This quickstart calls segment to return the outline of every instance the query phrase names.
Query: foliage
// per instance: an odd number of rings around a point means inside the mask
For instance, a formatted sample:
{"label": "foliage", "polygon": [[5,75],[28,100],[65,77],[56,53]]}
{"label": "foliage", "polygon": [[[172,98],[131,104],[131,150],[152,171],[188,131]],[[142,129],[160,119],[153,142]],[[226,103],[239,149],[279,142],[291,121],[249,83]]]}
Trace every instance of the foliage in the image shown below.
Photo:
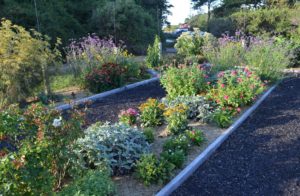
{"label": "foliage", "polygon": [[283,73],[283,69],[287,67],[289,64],[288,47],[287,49],[286,43],[277,43],[271,40],[262,40],[252,43],[249,49],[245,54],[246,64],[254,68],[257,74],[264,80],[270,80],[274,82],[282,77]]}
{"label": "foliage", "polygon": [[173,100],[169,101],[168,99],[164,98],[163,97],[162,102],[168,107],[173,107],[179,104],[182,104],[186,106],[187,108],[187,116],[189,119],[193,119],[196,118],[201,121],[204,122],[208,122],[212,113],[213,108],[206,98],[201,96],[197,96],[199,95],[195,96],[179,96],[177,97]]}
{"label": "foliage", "polygon": [[[31,105],[28,109],[16,111],[10,110],[9,111],[12,118],[1,118],[1,127],[5,130],[16,130],[7,134],[6,139],[14,148],[1,149],[5,152],[0,159],[0,174],[2,177],[0,180],[0,194],[14,195],[14,193],[29,195],[39,195],[47,194],[53,190],[59,188],[62,184],[62,180],[67,176],[73,176],[82,172],[71,150],[71,146],[82,133],[81,128],[81,119],[80,114],[75,111],[71,116],[72,118],[68,120],[62,119],[61,114],[57,111],[48,109],[39,105]],[[13,122],[12,119],[18,119]]]}
{"label": "foliage", "polygon": [[152,143],[154,142],[155,138],[154,133],[154,129],[149,127],[145,127],[147,128],[144,128],[143,133],[145,135],[146,139],[147,142],[151,144]]}
{"label": "foliage", "polygon": [[264,88],[264,84],[262,83],[257,75],[247,68],[241,69],[235,70],[230,70],[223,72],[218,73],[218,81],[216,85],[208,92],[207,97],[222,107],[230,106],[231,107],[236,108],[247,105],[253,102],[257,95],[263,92]]}
{"label": "foliage", "polygon": [[161,184],[168,180],[171,175],[171,172],[174,170],[175,166],[167,161],[163,159],[159,160],[154,154],[147,154],[142,156],[142,157],[138,162],[136,166],[136,171],[137,177],[143,181],[146,186],[147,186],[154,183],[159,183]]}
{"label": "foliage", "polygon": [[130,127],[123,124],[116,124],[110,125],[107,123],[102,125],[99,123],[97,123],[86,129],[84,137],[77,140],[76,144],[75,151],[79,158],[85,160],[85,167],[89,167],[91,168],[96,167],[104,162],[113,170],[114,174],[124,174],[129,172],[134,166],[136,162],[143,154],[147,152],[149,146],[142,132],[135,128]]}
{"label": "foliage", "polygon": [[234,22],[231,18],[227,17],[213,17],[208,24],[209,32],[215,36],[217,37],[221,37],[224,33],[232,34],[235,32],[236,28]]}
{"label": "foliage", "polygon": [[140,119],[142,123],[143,126],[146,127],[157,126],[162,124],[164,119],[163,117],[163,113],[165,108],[165,106],[156,99],[150,98],[144,103],[139,106],[140,112]]}
{"label": "foliage", "polygon": [[194,65],[192,66],[183,66],[178,68],[174,67],[169,67],[163,75],[161,79],[161,83],[166,90],[167,92],[167,97],[172,100],[179,96],[192,96],[204,91],[206,87],[205,78],[206,76],[203,70],[201,70],[198,66]]}
{"label": "foliage", "polygon": [[204,139],[204,135],[202,131],[200,130],[187,130],[186,133],[188,137],[191,141],[194,144],[199,146],[203,143]]}
{"label": "foliage", "polygon": [[177,54],[185,58],[186,59],[188,59],[195,56],[198,60],[197,64],[198,63],[201,63],[203,60],[203,54],[202,47],[204,43],[204,38],[200,35],[200,31],[196,31],[192,33],[194,34],[186,33],[182,33],[180,37],[178,38],[176,43],[175,46],[176,51],[177,49]]}
{"label": "foliage", "polygon": [[135,109],[131,108],[130,108],[126,110],[121,110],[121,111],[119,115],[119,122],[123,123],[130,126],[135,124],[137,120],[138,113]]}
{"label": "foliage", "polygon": [[[237,29],[244,29],[245,32],[255,35],[269,34],[272,35],[276,34],[289,35],[293,28],[294,28],[290,20],[292,15],[296,12],[288,8],[284,8],[280,7],[281,8],[265,9],[260,9],[245,11],[246,10],[240,11],[235,13],[230,16],[234,21],[235,25]],[[243,28],[246,27],[246,29]]]}
{"label": "foliage", "polygon": [[65,195],[74,196],[92,196],[96,195],[103,196],[110,196],[115,195],[116,191],[115,185],[111,179],[109,172],[104,170],[105,171],[95,170],[89,170],[84,176],[78,179],[77,179],[70,185],[65,188],[60,192],[56,195],[67,196]]}
{"label": "foliage", "polygon": [[180,150],[176,150],[171,152],[168,151],[162,152],[160,156],[161,156],[161,158],[175,165],[176,168],[181,168],[183,165],[186,158],[184,152]]}
{"label": "foliage", "polygon": [[84,86],[87,89],[93,93],[97,93],[101,92],[120,87],[124,84],[123,70],[120,65],[112,63],[106,63],[108,64],[104,64],[99,68],[95,68],[93,69],[85,75]]}
{"label": "foliage", "polygon": [[163,146],[163,150],[166,152],[173,152],[179,150],[183,151],[186,155],[188,151],[190,146],[189,139],[186,135],[187,134],[182,133],[182,134],[175,136],[172,137],[165,142]]}
{"label": "foliage", "polygon": [[230,126],[231,125],[233,121],[233,117],[234,113],[233,114],[232,108],[225,108],[227,107],[220,108],[220,107],[216,109],[213,115],[213,121],[217,123],[218,126],[222,128],[226,128]]}
{"label": "foliage", "polygon": [[173,107],[167,108],[165,112],[164,113],[165,118],[168,124],[168,131],[172,133],[173,134],[177,134],[181,133],[186,130],[188,126],[187,113],[187,108],[185,105],[181,104],[180,104]]}
{"label": "foliage", "polygon": [[154,42],[152,46],[150,45],[148,46],[146,60],[145,58],[146,64],[149,68],[154,68],[159,66],[160,64],[161,54],[160,38],[156,35]]}
{"label": "foliage", "polygon": [[[55,64],[60,57],[60,53],[56,48],[52,49],[49,43],[49,38],[35,31],[26,31],[23,27],[12,24],[9,20],[1,20],[0,33],[1,37],[0,42],[0,69],[2,70],[0,74],[0,107],[6,104],[14,103],[20,101],[33,93],[33,89],[43,83],[44,84],[45,92],[50,93],[49,85],[47,75],[47,67]],[[56,46],[60,45],[58,41]]]}
{"label": "foliage", "polygon": [[[158,34],[157,29],[158,25],[161,26],[165,23],[165,18],[170,6],[166,0],[151,1],[139,0],[117,0],[115,6],[112,1],[106,0],[87,0],[83,1],[71,0],[61,0],[54,3],[51,1],[35,1],[37,9],[38,25],[36,21],[35,8],[34,1],[25,0],[23,1],[17,0],[1,1],[0,12],[0,18],[7,18],[11,20],[15,23],[23,26],[27,29],[34,28],[42,33],[47,34],[53,38],[60,37],[66,43],[73,38],[78,38],[91,32],[95,32],[102,37],[107,37],[111,35],[115,36],[117,40],[124,40],[130,51],[142,52],[140,50],[146,47],[151,41],[155,34]],[[113,13],[115,9],[115,18]]]}
{"label": "foliage", "polygon": [[234,37],[230,37],[227,35],[223,35],[223,37],[218,39],[218,45],[216,46],[212,45],[208,45],[204,47],[204,51],[205,56],[208,60],[213,66],[213,72],[222,71],[233,68],[235,66],[241,66],[244,61],[243,57],[245,52],[241,42],[240,42],[238,38]]}

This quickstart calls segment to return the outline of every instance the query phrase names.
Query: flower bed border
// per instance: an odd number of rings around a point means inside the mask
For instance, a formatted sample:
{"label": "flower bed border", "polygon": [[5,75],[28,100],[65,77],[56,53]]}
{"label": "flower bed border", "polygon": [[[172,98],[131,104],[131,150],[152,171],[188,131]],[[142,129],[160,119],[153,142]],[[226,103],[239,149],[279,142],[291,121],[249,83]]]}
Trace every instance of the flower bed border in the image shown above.
{"label": "flower bed border", "polygon": [[157,196],[165,196],[169,195],[174,191],[189,177],[213,154],[230,135],[245,121],[270,94],[278,85],[278,83],[277,83],[265,92],[255,103],[255,104],[245,111],[243,115],[238,119],[224,132],[199,155],[174,178],[155,195]]}
{"label": "flower bed border", "polygon": [[152,78],[131,84],[118,88],[107,91],[87,97],[75,101],[71,104],[64,104],[56,107],[57,110],[64,111],[72,109],[75,106],[84,106],[85,104],[90,102],[95,103],[100,100],[108,96],[109,96],[126,91],[127,90],[131,89],[148,84],[159,80],[159,75],[156,71],[152,70],[148,70],[147,72],[151,75]]}

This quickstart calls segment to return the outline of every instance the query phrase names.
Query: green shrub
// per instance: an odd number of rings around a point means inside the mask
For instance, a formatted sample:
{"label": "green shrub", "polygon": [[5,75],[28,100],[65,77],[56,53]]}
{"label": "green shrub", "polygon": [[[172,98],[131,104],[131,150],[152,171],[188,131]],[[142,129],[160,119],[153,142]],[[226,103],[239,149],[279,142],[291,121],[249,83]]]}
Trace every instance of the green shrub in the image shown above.
{"label": "green shrub", "polygon": [[159,101],[155,99],[149,98],[145,103],[141,104],[139,108],[140,110],[140,119],[142,123],[143,126],[146,127],[157,126],[162,124],[164,119],[163,116],[163,114],[165,107],[162,103],[159,103]]}
{"label": "green shrub", "polygon": [[65,188],[60,192],[56,195],[61,196],[96,196],[94,195],[101,196],[111,196],[116,194],[116,188],[109,174],[110,173],[106,171],[90,170],[84,176],[80,178],[75,180],[75,182],[74,182]]}
{"label": "green shrub", "polygon": [[179,134],[181,135],[174,136],[169,139],[165,142],[163,146],[163,150],[166,152],[173,152],[179,150],[184,152],[184,154],[188,154],[187,153],[190,147],[189,138],[184,134]]}
{"label": "green shrub", "polygon": [[199,31],[197,31],[192,34],[187,33],[183,33],[177,40],[176,44],[175,45],[175,49],[177,50],[177,54],[181,56],[186,59],[190,59],[192,57],[196,57],[196,63],[201,63],[203,60],[203,54],[202,47],[204,43],[204,38],[201,36]]}
{"label": "green shrub", "polygon": [[[47,37],[42,35],[35,31],[28,32],[22,27],[13,24],[8,20],[2,20],[0,27],[0,52],[1,56],[0,61],[0,69],[2,70],[0,73],[0,107],[9,104],[21,101],[34,93],[34,88],[40,86],[42,83],[46,94],[51,92],[50,90],[48,78],[47,67],[55,64],[58,60],[61,54],[55,47],[53,50],[49,42],[51,40]],[[59,42],[58,40],[57,45],[58,47]]]}
{"label": "green shrub", "polygon": [[288,49],[284,42],[283,44],[273,42],[269,40],[262,40],[260,41],[252,44],[248,51],[245,53],[246,64],[255,69],[256,73],[260,76],[262,80],[270,80],[273,82],[279,79],[283,76],[283,71],[289,64],[289,62]]}
{"label": "green shrub", "polygon": [[187,115],[186,110],[187,112],[187,108],[185,105],[181,104],[180,104],[173,107],[167,109],[164,114],[168,125],[168,131],[172,133],[173,134],[177,134],[181,133],[187,129],[188,125]]}
{"label": "green shrub", "polygon": [[80,159],[84,159],[86,163],[85,167],[96,167],[104,162],[113,170],[114,174],[122,174],[130,172],[134,166],[136,161],[145,153],[149,151],[149,146],[146,140],[144,135],[141,131],[136,128],[133,128],[123,124],[115,124],[111,125],[107,123],[102,125],[99,123],[97,123],[86,129],[84,138],[78,139],[76,143],[76,147],[75,151],[78,155]]}
{"label": "green shrub", "polygon": [[188,137],[191,141],[194,144],[199,146],[203,143],[204,139],[204,135],[202,131],[198,130],[187,130],[186,133]]}
{"label": "green shrub", "polygon": [[150,68],[154,68],[159,66],[160,64],[160,46],[160,38],[157,36],[156,36],[152,47],[150,44],[148,47],[146,59],[146,65]]}
{"label": "green shrub", "polygon": [[160,156],[161,156],[162,159],[166,160],[171,163],[175,165],[176,168],[181,168],[183,165],[186,158],[184,152],[180,150],[176,150],[171,152],[168,151],[162,152]]}
{"label": "green shrub", "polygon": [[136,166],[136,171],[137,177],[143,181],[146,186],[151,185],[149,184],[159,183],[161,184],[165,182],[170,179],[171,173],[175,167],[174,165],[165,160],[160,160],[153,154],[147,154],[142,156],[142,157],[138,162]]}
{"label": "green shrub", "polygon": [[143,132],[146,138],[146,141],[149,143],[153,143],[155,139],[154,132],[155,130],[153,128],[147,127],[148,128],[144,128]]}
{"label": "green shrub", "polygon": [[219,42],[217,46],[213,45],[208,45],[204,47],[204,55],[213,66],[212,68],[212,72],[224,71],[225,70],[231,69],[235,66],[241,66],[244,61],[244,54],[245,52],[243,47],[242,46],[241,42],[234,41],[230,41],[229,37],[225,36],[225,37],[219,39]]}
{"label": "green shrub", "polygon": [[168,68],[161,78],[161,83],[166,90],[167,92],[167,96],[170,100],[174,99],[179,96],[192,96],[204,91],[206,88],[205,78],[206,76],[203,70],[201,70],[198,66],[192,65],[194,66],[185,66],[180,68],[172,67]]}
{"label": "green shrub", "polygon": [[208,91],[207,98],[213,101],[222,107],[231,107],[236,108],[247,105],[252,103],[256,97],[258,95],[264,91],[264,85],[256,74],[252,71],[247,68],[240,70],[230,70],[223,72],[218,73],[218,80],[214,87]]}
{"label": "green shrub", "polygon": [[218,126],[222,128],[226,128],[230,126],[233,122],[233,116],[234,112],[231,109],[223,107],[224,108],[217,108],[214,113],[213,116],[213,120]]}
{"label": "green shrub", "polygon": [[[81,168],[72,151],[71,147],[77,138],[81,136],[82,132],[81,127],[81,116],[75,111],[70,116],[72,117],[68,120],[64,120],[58,111],[48,109],[39,105],[32,105],[24,110],[15,111],[11,110],[8,111],[12,118],[5,116],[0,121],[0,127],[9,130],[17,129],[11,132],[2,132],[1,134],[6,136],[10,144],[4,151],[6,153],[1,152],[0,171],[1,178],[0,181],[0,194],[7,195],[13,195],[17,193],[21,195],[44,195],[50,193],[54,189],[60,188],[62,180],[67,176],[71,177],[82,172]],[[1,151],[3,150],[1,146]]]}

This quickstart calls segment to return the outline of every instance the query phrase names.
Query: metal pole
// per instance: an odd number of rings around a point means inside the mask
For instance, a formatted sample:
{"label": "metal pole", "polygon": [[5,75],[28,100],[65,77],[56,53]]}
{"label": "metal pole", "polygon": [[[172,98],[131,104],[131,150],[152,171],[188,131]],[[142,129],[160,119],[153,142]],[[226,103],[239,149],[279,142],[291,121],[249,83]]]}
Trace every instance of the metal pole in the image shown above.
{"label": "metal pole", "polygon": [[36,0],[34,0],[35,11],[36,19],[37,27],[39,33],[40,31],[40,27],[38,15],[37,6]]}

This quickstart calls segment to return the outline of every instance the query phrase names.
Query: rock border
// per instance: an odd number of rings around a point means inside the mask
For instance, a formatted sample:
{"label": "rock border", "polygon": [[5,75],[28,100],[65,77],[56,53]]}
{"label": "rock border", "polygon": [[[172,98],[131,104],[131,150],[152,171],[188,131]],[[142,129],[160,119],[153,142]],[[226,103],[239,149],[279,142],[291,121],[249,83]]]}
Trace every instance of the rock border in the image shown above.
{"label": "rock border", "polygon": [[56,107],[54,108],[60,111],[66,111],[71,109],[75,106],[83,106],[88,103],[90,102],[95,103],[100,100],[106,97],[119,93],[124,92],[124,91],[148,84],[159,80],[159,75],[156,71],[152,70],[148,70],[148,72],[152,77],[153,78],[131,84],[118,88],[98,94],[93,95],[85,98],[80,99],[75,101],[70,104],[64,104]]}
{"label": "rock border", "polygon": [[266,91],[250,108],[246,110],[242,116],[238,119],[224,132],[212,143],[195,159],[187,166],[174,178],[155,195],[157,196],[168,196],[174,191],[189,177],[209,158],[234,131],[245,121],[270,94],[278,85],[279,84],[276,84]]}

